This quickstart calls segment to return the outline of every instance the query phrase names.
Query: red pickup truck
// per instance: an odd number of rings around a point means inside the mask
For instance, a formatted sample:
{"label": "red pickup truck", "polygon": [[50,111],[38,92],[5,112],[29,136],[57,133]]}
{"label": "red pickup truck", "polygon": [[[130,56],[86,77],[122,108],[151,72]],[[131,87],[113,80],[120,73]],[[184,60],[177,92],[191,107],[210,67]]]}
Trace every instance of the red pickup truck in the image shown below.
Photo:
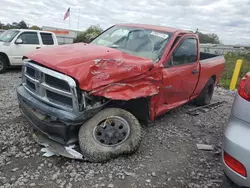
{"label": "red pickup truck", "polygon": [[106,30],[88,44],[82,43],[40,49],[26,55],[23,59],[24,63],[23,68],[22,83],[17,89],[18,100],[21,111],[36,131],[37,138],[59,154],[73,158],[83,158],[95,162],[102,162],[123,154],[133,153],[138,147],[142,136],[141,124],[147,124],[154,121],[156,117],[172,109],[180,106],[192,100],[198,105],[205,105],[209,103],[212,97],[214,87],[218,81],[224,68],[224,57],[206,53],[199,52],[199,40],[197,35],[188,31],[159,26],[132,24],[121,24],[113,26]]}

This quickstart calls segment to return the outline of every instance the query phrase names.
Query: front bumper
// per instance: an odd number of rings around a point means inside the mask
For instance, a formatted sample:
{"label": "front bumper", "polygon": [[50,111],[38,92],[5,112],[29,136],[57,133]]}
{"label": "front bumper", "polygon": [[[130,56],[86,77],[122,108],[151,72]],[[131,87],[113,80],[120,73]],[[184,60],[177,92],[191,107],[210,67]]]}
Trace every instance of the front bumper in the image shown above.
{"label": "front bumper", "polygon": [[226,174],[229,178],[239,186],[250,187],[250,134],[250,123],[241,120],[232,115],[231,115],[224,135],[223,150],[236,159],[245,166],[247,173],[247,177],[244,177],[235,172],[225,163],[223,153],[222,155],[223,163],[223,167]]}
{"label": "front bumper", "polygon": [[75,145],[67,146],[59,144],[59,143],[52,140],[43,135],[38,132],[34,132],[32,136],[33,136],[34,140],[39,144],[46,147],[46,151],[48,151],[53,153],[56,155],[58,155],[73,159],[86,160],[83,155],[82,155],[79,147]]}
{"label": "front bumper", "polygon": [[78,142],[78,132],[80,127],[86,120],[90,118],[94,115],[101,110],[101,107],[82,112],[83,113],[77,114],[59,109],[44,103],[30,95],[21,84],[17,89],[17,93],[20,109],[22,113],[27,119],[29,123],[33,126],[33,128],[43,135],[54,141],[55,141],[63,145],[70,145]]}

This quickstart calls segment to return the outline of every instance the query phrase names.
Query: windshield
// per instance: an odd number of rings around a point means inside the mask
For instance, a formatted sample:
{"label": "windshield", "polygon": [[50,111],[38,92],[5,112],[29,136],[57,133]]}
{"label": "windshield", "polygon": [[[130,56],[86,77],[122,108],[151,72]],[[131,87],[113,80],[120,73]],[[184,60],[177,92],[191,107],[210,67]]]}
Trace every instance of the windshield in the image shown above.
{"label": "windshield", "polygon": [[5,42],[11,42],[15,36],[20,32],[16,30],[8,30],[0,34],[0,41]]}
{"label": "windshield", "polygon": [[108,30],[103,33],[91,42],[91,43],[117,49],[126,53],[137,56],[152,59],[156,63],[161,57],[166,45],[169,40],[171,35],[170,33],[153,30],[147,29],[129,27],[121,26],[114,26]]}

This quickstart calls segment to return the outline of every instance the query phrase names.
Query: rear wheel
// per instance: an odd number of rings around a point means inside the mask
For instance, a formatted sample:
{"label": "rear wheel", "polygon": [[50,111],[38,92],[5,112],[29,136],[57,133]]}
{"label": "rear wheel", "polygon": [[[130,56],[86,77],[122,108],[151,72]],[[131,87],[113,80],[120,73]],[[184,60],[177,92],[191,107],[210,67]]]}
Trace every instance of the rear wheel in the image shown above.
{"label": "rear wheel", "polygon": [[214,89],[214,80],[211,78],[210,78],[203,89],[198,97],[197,97],[195,101],[196,105],[201,106],[209,104],[211,101]]}
{"label": "rear wheel", "polygon": [[7,64],[8,66],[6,59],[4,57],[0,56],[0,74],[4,73],[7,69]]}
{"label": "rear wheel", "polygon": [[130,154],[136,151],[140,143],[141,139],[141,127],[137,119],[129,112],[122,109],[114,108],[108,108],[101,111],[92,118],[82,125],[79,131],[79,144],[82,152],[85,157],[89,160],[93,162],[104,162],[106,161],[124,154]]}

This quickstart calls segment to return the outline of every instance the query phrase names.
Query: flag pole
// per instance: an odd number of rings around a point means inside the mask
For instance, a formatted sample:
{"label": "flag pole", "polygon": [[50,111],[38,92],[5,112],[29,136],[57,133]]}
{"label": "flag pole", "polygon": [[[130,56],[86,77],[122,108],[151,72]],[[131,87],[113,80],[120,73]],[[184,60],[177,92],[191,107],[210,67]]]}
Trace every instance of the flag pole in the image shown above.
{"label": "flag pole", "polygon": [[80,9],[79,7],[78,18],[78,31],[79,29],[79,21],[80,13]]}
{"label": "flag pole", "polygon": [[71,14],[70,12],[69,19],[69,31],[70,29],[70,20]]}

